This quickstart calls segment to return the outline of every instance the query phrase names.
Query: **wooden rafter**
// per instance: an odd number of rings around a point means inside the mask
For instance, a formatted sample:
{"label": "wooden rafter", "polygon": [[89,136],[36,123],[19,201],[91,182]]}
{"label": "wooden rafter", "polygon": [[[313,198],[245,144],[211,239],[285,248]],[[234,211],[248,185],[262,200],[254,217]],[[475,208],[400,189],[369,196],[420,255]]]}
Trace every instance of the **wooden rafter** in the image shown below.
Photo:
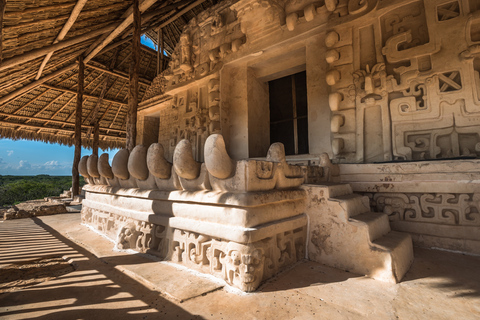
{"label": "wooden rafter", "polygon": [[39,79],[5,96],[1,98],[0,99],[0,110],[2,109],[3,105],[4,104],[9,101],[16,97],[21,95],[29,91],[46,82],[47,81],[51,80],[64,73],[71,70],[76,67],[76,64],[72,64],[70,65],[65,67]]}
{"label": "wooden rafter", "polygon": [[[58,120],[46,118],[42,118],[30,116],[17,115],[13,115],[6,113],[0,112],[0,116],[16,118],[24,120],[35,121],[39,121],[49,123],[54,123],[56,124],[73,126],[76,124],[73,122],[69,122],[61,120]],[[109,128],[105,127],[100,127],[101,130],[108,130],[112,132],[121,133],[119,134],[124,134],[125,132],[124,130],[114,129]],[[86,124],[82,124],[82,128],[93,128],[93,124],[90,125]],[[26,125],[26,123],[20,123],[8,122],[13,125],[17,125],[19,126]],[[5,122],[5,118],[1,120]]]}
{"label": "wooden rafter", "polygon": [[39,115],[41,113],[49,108],[56,100],[65,95],[65,92],[62,92],[61,94],[56,97],[52,100],[45,106],[33,115],[33,117],[35,117]]}
{"label": "wooden rafter", "polygon": [[[63,40],[67,33],[73,25],[78,17],[81,11],[88,0],[78,0],[69,17],[67,21],[58,35],[54,42],[54,44],[59,42],[59,41]],[[43,70],[51,57],[53,55],[54,51],[50,51],[45,57],[40,67],[36,77],[34,78],[37,80],[41,77]]]}
{"label": "wooden rafter", "polygon": [[[92,61],[85,66],[88,68],[90,68],[107,73],[114,76],[128,80],[128,75],[124,74],[122,71],[116,70],[109,70],[107,67],[100,63],[95,61]],[[151,81],[144,78],[142,78],[140,84],[147,86],[151,86]]]}
{"label": "wooden rafter", "polygon": [[[67,88],[63,88],[61,87],[44,84],[42,84],[42,86],[47,88],[52,89],[57,91],[70,93],[75,95],[76,93],[75,91]],[[103,100],[112,103],[126,105],[124,102],[107,98],[103,98]],[[84,93],[83,95],[87,98],[91,98],[97,100],[101,98],[92,94],[88,94]],[[93,92],[97,87],[92,91],[93,94]],[[101,84],[100,82],[97,86]]]}
{"label": "wooden rafter", "polygon": [[64,41],[59,42],[55,44],[38,49],[30,51],[19,56],[17,56],[4,60],[0,66],[0,71],[4,70],[9,68],[35,59],[47,54],[51,51],[55,51],[75,44],[80,43],[98,36],[102,34],[110,31],[115,28],[116,24],[109,25],[109,26],[92,31],[69,39]]}
{"label": "wooden rafter", "polygon": [[75,6],[75,2],[71,2],[69,3],[65,3],[46,6],[43,6],[25,9],[21,11],[15,11],[7,12],[5,16],[9,18],[14,18],[20,16],[30,15],[37,14],[42,12],[51,11],[58,11],[64,9],[68,9]]}
{"label": "wooden rafter", "polygon": [[[128,27],[133,21],[133,12],[128,14],[124,21],[113,30],[106,39],[90,53],[88,55],[85,59],[85,63],[89,61],[94,57],[106,46],[112,41]],[[143,12],[156,2],[158,0],[144,0],[139,7],[139,12]],[[128,13],[131,8],[126,12]]]}
{"label": "wooden rafter", "polygon": [[2,62],[3,50],[3,21],[5,12],[6,4],[6,0],[0,0],[0,63]]}
{"label": "wooden rafter", "polygon": [[[8,127],[13,137],[23,132],[31,137],[35,130],[45,139],[56,141],[55,132],[61,133],[63,143],[73,143],[73,119],[75,115],[73,102],[76,98],[78,65],[75,61],[77,56],[83,52],[84,57],[91,56],[90,62],[86,59],[83,105],[85,103],[83,114],[84,124],[88,125],[95,119],[94,123],[101,123],[105,128],[99,130],[108,135],[101,135],[108,142],[102,142],[104,147],[109,143],[118,147],[118,139],[125,139],[124,133],[113,142],[109,137],[108,130],[119,130],[125,125],[128,113],[127,104],[129,77],[126,64],[131,57],[130,46],[127,42],[131,41],[133,26],[126,20],[133,19],[133,8],[130,1],[110,0],[104,2],[103,7],[99,7],[85,0],[61,0],[59,4],[43,0],[28,1],[6,0],[7,4],[2,27],[7,28],[3,35],[3,48],[0,53],[4,60],[0,67],[0,99],[0,111],[1,127]],[[209,7],[214,4],[214,0],[139,0],[142,21],[139,27],[142,33],[153,29],[155,34],[159,25],[167,23],[163,31],[165,52],[172,53],[185,23],[193,14],[188,11],[198,5],[198,9]],[[141,57],[140,62],[140,84],[138,101],[145,93],[146,87],[151,85],[153,77],[164,68],[169,58],[140,44]],[[115,48],[122,53],[118,55],[117,65],[110,67]],[[82,139],[94,128],[84,126]],[[79,15],[74,12],[82,3],[86,3]],[[97,30],[108,27],[112,29],[103,33]],[[68,31],[69,19],[73,21],[73,27]],[[44,56],[55,49],[49,60]],[[39,79],[35,80],[36,74],[42,74]],[[114,37],[114,32],[124,29]],[[62,41],[61,34],[67,34]],[[96,35],[87,38],[92,32]],[[144,10],[148,4],[150,10]],[[160,47],[160,41],[154,40]],[[120,134],[112,131],[111,135]]]}

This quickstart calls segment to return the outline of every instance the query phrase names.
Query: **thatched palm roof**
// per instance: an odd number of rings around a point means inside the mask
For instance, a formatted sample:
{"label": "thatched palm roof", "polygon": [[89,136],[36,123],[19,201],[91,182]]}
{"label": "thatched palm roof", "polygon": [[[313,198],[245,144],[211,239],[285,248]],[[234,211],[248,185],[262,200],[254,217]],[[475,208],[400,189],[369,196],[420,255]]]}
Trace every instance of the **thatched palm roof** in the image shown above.
{"label": "thatched palm roof", "polygon": [[[98,47],[131,14],[131,1],[118,0],[8,0],[0,0],[0,25],[2,29],[0,43],[0,138],[21,138],[73,145],[77,79],[77,58],[81,53],[87,58],[91,52],[92,59],[86,64],[83,109],[82,145],[91,146],[93,123],[100,122],[100,148],[124,147],[128,89],[128,75],[130,63],[132,29],[130,24],[103,47]],[[142,15],[142,31],[157,44],[157,27],[163,27],[165,52],[170,55],[179,39],[183,26],[196,15],[217,2],[213,0],[178,0],[166,1],[144,0],[153,3]],[[157,73],[157,51],[143,47],[140,65],[140,100]],[[85,3],[70,29],[58,43],[55,51],[39,76],[42,64],[65,25],[71,22],[75,6],[81,2]],[[2,6],[4,11],[2,21]]]}

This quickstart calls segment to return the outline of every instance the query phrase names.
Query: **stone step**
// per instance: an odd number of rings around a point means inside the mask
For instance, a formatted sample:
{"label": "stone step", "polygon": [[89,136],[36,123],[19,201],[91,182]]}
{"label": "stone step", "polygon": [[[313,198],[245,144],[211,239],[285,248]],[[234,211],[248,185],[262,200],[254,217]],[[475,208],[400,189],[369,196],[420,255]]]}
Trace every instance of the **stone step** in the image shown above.
{"label": "stone step", "polygon": [[[376,247],[389,253],[391,257],[391,261],[393,273],[395,277],[395,282],[400,282],[402,278],[408,270],[412,263],[414,258],[413,253],[413,246],[410,234],[395,231],[391,231],[384,236],[374,241],[373,243]],[[372,276],[376,279],[378,277]]]}
{"label": "stone step", "polygon": [[366,212],[354,216],[348,219],[352,223],[359,223],[363,224],[367,226],[370,239],[372,242],[384,236],[391,231],[388,217],[386,214],[374,212]]}
{"label": "stone step", "polygon": [[331,184],[326,186],[328,194],[325,195],[327,199],[330,198],[335,198],[346,195],[353,194],[353,191],[350,185],[351,184]]}
{"label": "stone step", "polygon": [[369,200],[368,197],[357,194],[351,194],[343,195],[334,197],[329,199],[329,201],[338,202],[345,212],[348,218],[350,218],[360,214],[370,212]]}

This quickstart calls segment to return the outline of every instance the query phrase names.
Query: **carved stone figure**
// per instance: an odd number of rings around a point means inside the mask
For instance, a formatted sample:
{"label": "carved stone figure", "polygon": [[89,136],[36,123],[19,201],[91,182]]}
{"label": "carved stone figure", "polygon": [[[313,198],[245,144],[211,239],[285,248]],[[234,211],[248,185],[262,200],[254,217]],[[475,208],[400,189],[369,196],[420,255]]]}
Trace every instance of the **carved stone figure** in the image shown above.
{"label": "carved stone figure", "polygon": [[262,280],[263,276],[265,259],[263,251],[261,248],[256,248],[252,245],[243,245],[235,243],[228,243],[226,256],[222,262],[224,267],[225,277],[227,282],[244,291],[249,292],[254,291],[258,286]]}

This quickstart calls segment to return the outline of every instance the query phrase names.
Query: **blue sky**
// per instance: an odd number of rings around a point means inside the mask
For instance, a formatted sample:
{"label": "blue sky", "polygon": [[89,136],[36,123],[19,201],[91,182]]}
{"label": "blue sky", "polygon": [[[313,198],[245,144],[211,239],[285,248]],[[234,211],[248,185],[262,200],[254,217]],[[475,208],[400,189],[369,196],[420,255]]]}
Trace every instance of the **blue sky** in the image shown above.
{"label": "blue sky", "polygon": [[[57,175],[71,175],[74,152],[74,147],[60,146],[62,145],[32,141],[22,140],[0,139],[0,175],[36,175],[40,174]],[[118,149],[108,151],[110,163]],[[82,156],[92,154],[91,150],[82,148]],[[100,149],[99,154],[104,153]]]}
{"label": "blue sky", "polygon": [[[40,174],[57,175],[66,175],[70,176],[72,173],[72,168],[74,152],[74,147],[70,147],[59,145],[33,141],[4,139],[0,139],[0,175],[36,175]],[[144,36],[142,36],[141,42],[146,45],[155,49],[152,41]],[[118,149],[108,151],[110,163]],[[92,154],[91,150],[82,148],[82,156]],[[99,154],[104,153],[100,149]]]}

